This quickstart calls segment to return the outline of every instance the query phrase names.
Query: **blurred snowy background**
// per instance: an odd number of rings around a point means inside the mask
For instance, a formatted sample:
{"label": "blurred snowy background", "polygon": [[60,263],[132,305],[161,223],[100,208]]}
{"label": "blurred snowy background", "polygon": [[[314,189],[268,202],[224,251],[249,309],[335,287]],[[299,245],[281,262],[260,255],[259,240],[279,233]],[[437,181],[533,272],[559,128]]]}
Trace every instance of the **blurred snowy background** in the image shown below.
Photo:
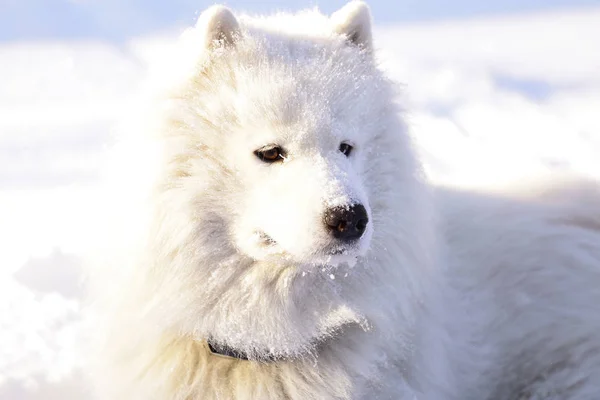
{"label": "blurred snowy background", "polygon": [[[0,241],[3,245],[0,254],[0,400],[88,399],[81,374],[82,356],[79,346],[82,327],[83,255],[94,248],[104,216],[98,210],[102,200],[100,173],[110,141],[110,131],[143,79],[150,59],[211,3],[201,0],[0,0]],[[497,182],[544,170],[568,170],[600,177],[600,0],[371,0],[376,26],[376,40],[381,60],[392,76],[405,84],[408,116],[433,178],[467,184]],[[316,2],[229,0],[230,7],[255,12],[314,6]],[[344,5],[344,0],[322,0],[318,5],[327,14]]]}

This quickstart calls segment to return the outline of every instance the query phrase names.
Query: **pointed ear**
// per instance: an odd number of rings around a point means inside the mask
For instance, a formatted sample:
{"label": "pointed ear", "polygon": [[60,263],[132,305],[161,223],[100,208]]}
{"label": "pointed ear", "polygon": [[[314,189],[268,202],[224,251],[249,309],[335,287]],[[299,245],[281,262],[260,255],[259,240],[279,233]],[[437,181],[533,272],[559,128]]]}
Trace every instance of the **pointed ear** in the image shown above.
{"label": "pointed ear", "polygon": [[358,0],[353,0],[331,16],[331,20],[335,32],[342,35],[346,36],[348,42],[354,45],[370,50],[372,49],[371,13],[368,6],[365,2]]}
{"label": "pointed ear", "polygon": [[220,46],[233,46],[240,32],[238,21],[233,14],[227,7],[220,5],[216,5],[209,8],[202,13],[199,18],[196,26],[204,36],[204,47],[208,49],[213,49]]}

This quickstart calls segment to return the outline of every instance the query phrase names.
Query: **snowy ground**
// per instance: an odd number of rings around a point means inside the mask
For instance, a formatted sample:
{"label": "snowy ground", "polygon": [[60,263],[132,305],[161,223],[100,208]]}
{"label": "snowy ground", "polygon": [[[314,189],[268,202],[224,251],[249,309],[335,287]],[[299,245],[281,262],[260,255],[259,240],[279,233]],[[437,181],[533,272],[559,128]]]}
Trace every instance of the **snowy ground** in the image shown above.
{"label": "snowy ground", "polygon": [[[110,140],[110,130],[143,78],[150,55],[173,35],[139,38],[122,47],[93,41],[0,43],[0,242],[5,243],[0,256],[0,400],[87,399],[80,374],[82,356],[79,346],[82,323],[81,300],[85,273],[81,257],[96,244],[103,216],[97,211],[102,200],[99,175]],[[548,169],[568,170],[600,177],[600,54],[596,45],[600,34],[600,7],[567,12],[378,28],[377,37],[385,69],[406,84],[408,118],[421,146],[430,172],[436,179],[451,180],[462,184],[493,183]]]}

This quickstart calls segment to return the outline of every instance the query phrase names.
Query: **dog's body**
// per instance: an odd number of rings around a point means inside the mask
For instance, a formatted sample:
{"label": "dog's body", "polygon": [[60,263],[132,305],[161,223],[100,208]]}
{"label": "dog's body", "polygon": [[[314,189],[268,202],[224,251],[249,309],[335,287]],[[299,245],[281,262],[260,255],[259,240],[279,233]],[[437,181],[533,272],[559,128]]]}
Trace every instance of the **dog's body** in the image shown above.
{"label": "dog's body", "polygon": [[441,303],[442,315],[438,317],[452,338],[445,362],[453,372],[452,391],[440,398],[474,399],[596,399],[600,394],[600,261],[600,186],[595,182],[557,177],[551,181],[527,183],[508,190],[479,192],[440,189],[438,208],[442,214],[446,251],[445,260],[448,264],[444,280],[446,295],[436,297]]}
{"label": "dog's body", "polygon": [[[374,64],[368,8],[354,1],[329,19],[313,12],[297,16],[279,15],[269,19],[237,19],[224,7],[213,7],[202,15],[198,25],[184,36],[184,51],[191,62],[168,96],[168,106],[159,117],[160,123],[145,138],[157,152],[148,171],[152,168],[147,229],[131,264],[103,304],[107,316],[98,385],[103,398],[114,400],[257,399],[486,399],[538,398],[548,388],[560,398],[582,399],[600,387],[599,342],[597,337],[600,272],[600,196],[590,183],[566,188],[546,198],[478,196],[441,189],[433,192],[422,178],[419,164],[394,101],[396,91]],[[243,357],[231,358],[213,352],[230,348]],[[572,330],[562,324],[563,318],[576,325]]]}

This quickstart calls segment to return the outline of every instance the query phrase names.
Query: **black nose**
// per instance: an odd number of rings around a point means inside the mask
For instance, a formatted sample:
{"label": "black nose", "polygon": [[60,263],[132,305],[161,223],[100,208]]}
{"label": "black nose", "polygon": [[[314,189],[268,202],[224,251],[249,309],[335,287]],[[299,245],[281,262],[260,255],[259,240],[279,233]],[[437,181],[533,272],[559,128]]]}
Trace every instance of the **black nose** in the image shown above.
{"label": "black nose", "polygon": [[362,236],[368,223],[368,216],[365,207],[361,204],[355,204],[357,205],[336,207],[328,209],[325,213],[324,220],[326,226],[329,230],[330,234],[336,238],[341,240],[348,241],[356,240]]}

